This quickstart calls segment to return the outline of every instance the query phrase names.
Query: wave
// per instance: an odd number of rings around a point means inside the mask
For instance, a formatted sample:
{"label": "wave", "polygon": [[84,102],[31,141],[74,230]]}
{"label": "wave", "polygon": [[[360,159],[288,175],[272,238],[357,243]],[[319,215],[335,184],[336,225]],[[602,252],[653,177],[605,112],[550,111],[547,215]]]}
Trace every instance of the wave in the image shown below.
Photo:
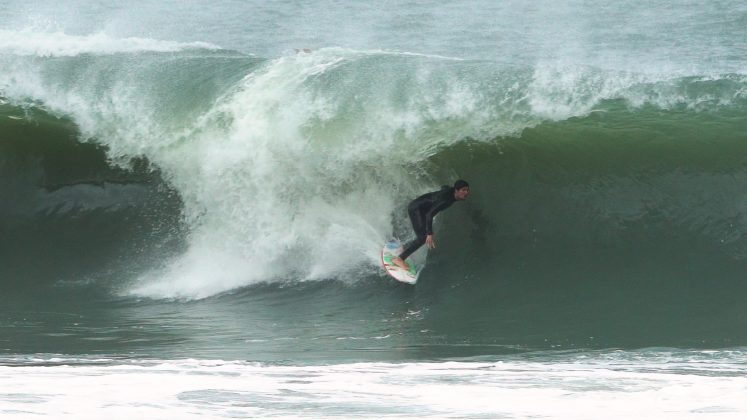
{"label": "wave", "polygon": [[[378,248],[387,236],[408,234],[403,208],[410,197],[458,177],[468,178],[475,187],[474,203],[452,213],[470,221],[467,229],[455,227],[454,216],[445,216],[444,237],[465,249],[444,248],[467,261],[504,261],[488,252],[494,246],[486,235],[492,228],[505,246],[509,238],[529,250],[540,240],[564,248],[609,242],[617,246],[636,237],[651,238],[673,227],[681,242],[691,235],[732,244],[731,256],[741,256],[741,208],[726,198],[738,193],[742,174],[741,149],[747,81],[744,74],[685,74],[681,70],[633,72],[545,61],[526,66],[402,53],[331,48],[264,59],[201,44],[111,38],[99,36],[58,36],[41,48],[12,37],[0,46],[0,91],[7,114],[0,130],[10,130],[10,124],[33,125],[40,118],[69,120],[80,143],[94,145],[101,155],[83,164],[135,171],[134,184],[150,185],[146,175],[151,168],[178,196],[178,210],[169,204],[168,220],[178,217],[188,228],[182,253],[161,257],[131,279],[127,292],[143,296],[201,298],[259,282],[283,280],[358,279],[378,272]],[[712,206],[701,206],[715,187],[722,199]],[[80,200],[100,209],[104,202],[80,192]],[[57,140],[72,132],[67,127],[50,135]],[[24,172],[11,170],[5,176],[18,179]],[[94,185],[94,180],[76,179],[71,183]],[[62,177],[46,184],[70,184]],[[52,150],[56,141],[48,141],[42,148]],[[72,145],[62,153],[78,155]],[[109,192],[119,188],[103,181]]]}

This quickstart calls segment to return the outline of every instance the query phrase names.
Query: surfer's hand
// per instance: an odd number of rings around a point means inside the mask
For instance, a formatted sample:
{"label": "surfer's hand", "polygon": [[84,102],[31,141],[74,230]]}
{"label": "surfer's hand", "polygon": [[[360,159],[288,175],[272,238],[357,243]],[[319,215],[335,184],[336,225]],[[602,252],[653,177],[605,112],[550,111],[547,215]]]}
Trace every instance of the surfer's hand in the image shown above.
{"label": "surfer's hand", "polygon": [[431,235],[427,235],[425,243],[429,249],[433,249],[436,247],[434,238],[432,234]]}

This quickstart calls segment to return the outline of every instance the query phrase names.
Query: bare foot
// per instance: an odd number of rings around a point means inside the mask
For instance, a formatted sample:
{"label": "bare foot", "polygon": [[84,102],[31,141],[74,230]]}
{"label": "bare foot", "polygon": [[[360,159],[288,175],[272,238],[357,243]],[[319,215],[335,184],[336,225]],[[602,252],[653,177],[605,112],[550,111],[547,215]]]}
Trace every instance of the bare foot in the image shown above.
{"label": "bare foot", "polygon": [[399,267],[407,271],[411,270],[410,269],[409,265],[403,260],[402,259],[398,257],[394,257],[393,259],[392,257],[392,262]]}

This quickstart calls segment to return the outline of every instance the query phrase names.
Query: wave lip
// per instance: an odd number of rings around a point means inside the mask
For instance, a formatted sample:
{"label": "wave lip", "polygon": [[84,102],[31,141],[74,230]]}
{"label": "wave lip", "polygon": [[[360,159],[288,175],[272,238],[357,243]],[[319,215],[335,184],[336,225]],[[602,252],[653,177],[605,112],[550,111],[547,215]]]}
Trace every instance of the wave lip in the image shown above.
{"label": "wave lip", "polygon": [[99,32],[87,35],[71,35],[60,32],[39,32],[28,30],[16,31],[0,30],[0,53],[10,54],[19,56],[68,57],[86,54],[96,54],[101,55],[123,53],[152,52],[175,52],[193,49],[207,49],[216,50],[221,48],[210,43],[200,42],[183,43],[174,41],[167,41],[136,37],[122,38],[114,38],[103,32]]}

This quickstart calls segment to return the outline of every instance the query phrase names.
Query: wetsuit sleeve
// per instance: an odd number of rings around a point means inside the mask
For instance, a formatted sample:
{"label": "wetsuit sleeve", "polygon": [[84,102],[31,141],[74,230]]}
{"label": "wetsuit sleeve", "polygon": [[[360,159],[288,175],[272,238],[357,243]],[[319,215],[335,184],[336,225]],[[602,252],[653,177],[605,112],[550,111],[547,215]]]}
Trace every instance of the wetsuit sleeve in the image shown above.
{"label": "wetsuit sleeve", "polygon": [[433,235],[433,229],[432,225],[433,223],[433,219],[437,213],[444,209],[449,207],[452,203],[443,201],[438,203],[434,206],[427,212],[425,216],[426,226],[426,235]]}

